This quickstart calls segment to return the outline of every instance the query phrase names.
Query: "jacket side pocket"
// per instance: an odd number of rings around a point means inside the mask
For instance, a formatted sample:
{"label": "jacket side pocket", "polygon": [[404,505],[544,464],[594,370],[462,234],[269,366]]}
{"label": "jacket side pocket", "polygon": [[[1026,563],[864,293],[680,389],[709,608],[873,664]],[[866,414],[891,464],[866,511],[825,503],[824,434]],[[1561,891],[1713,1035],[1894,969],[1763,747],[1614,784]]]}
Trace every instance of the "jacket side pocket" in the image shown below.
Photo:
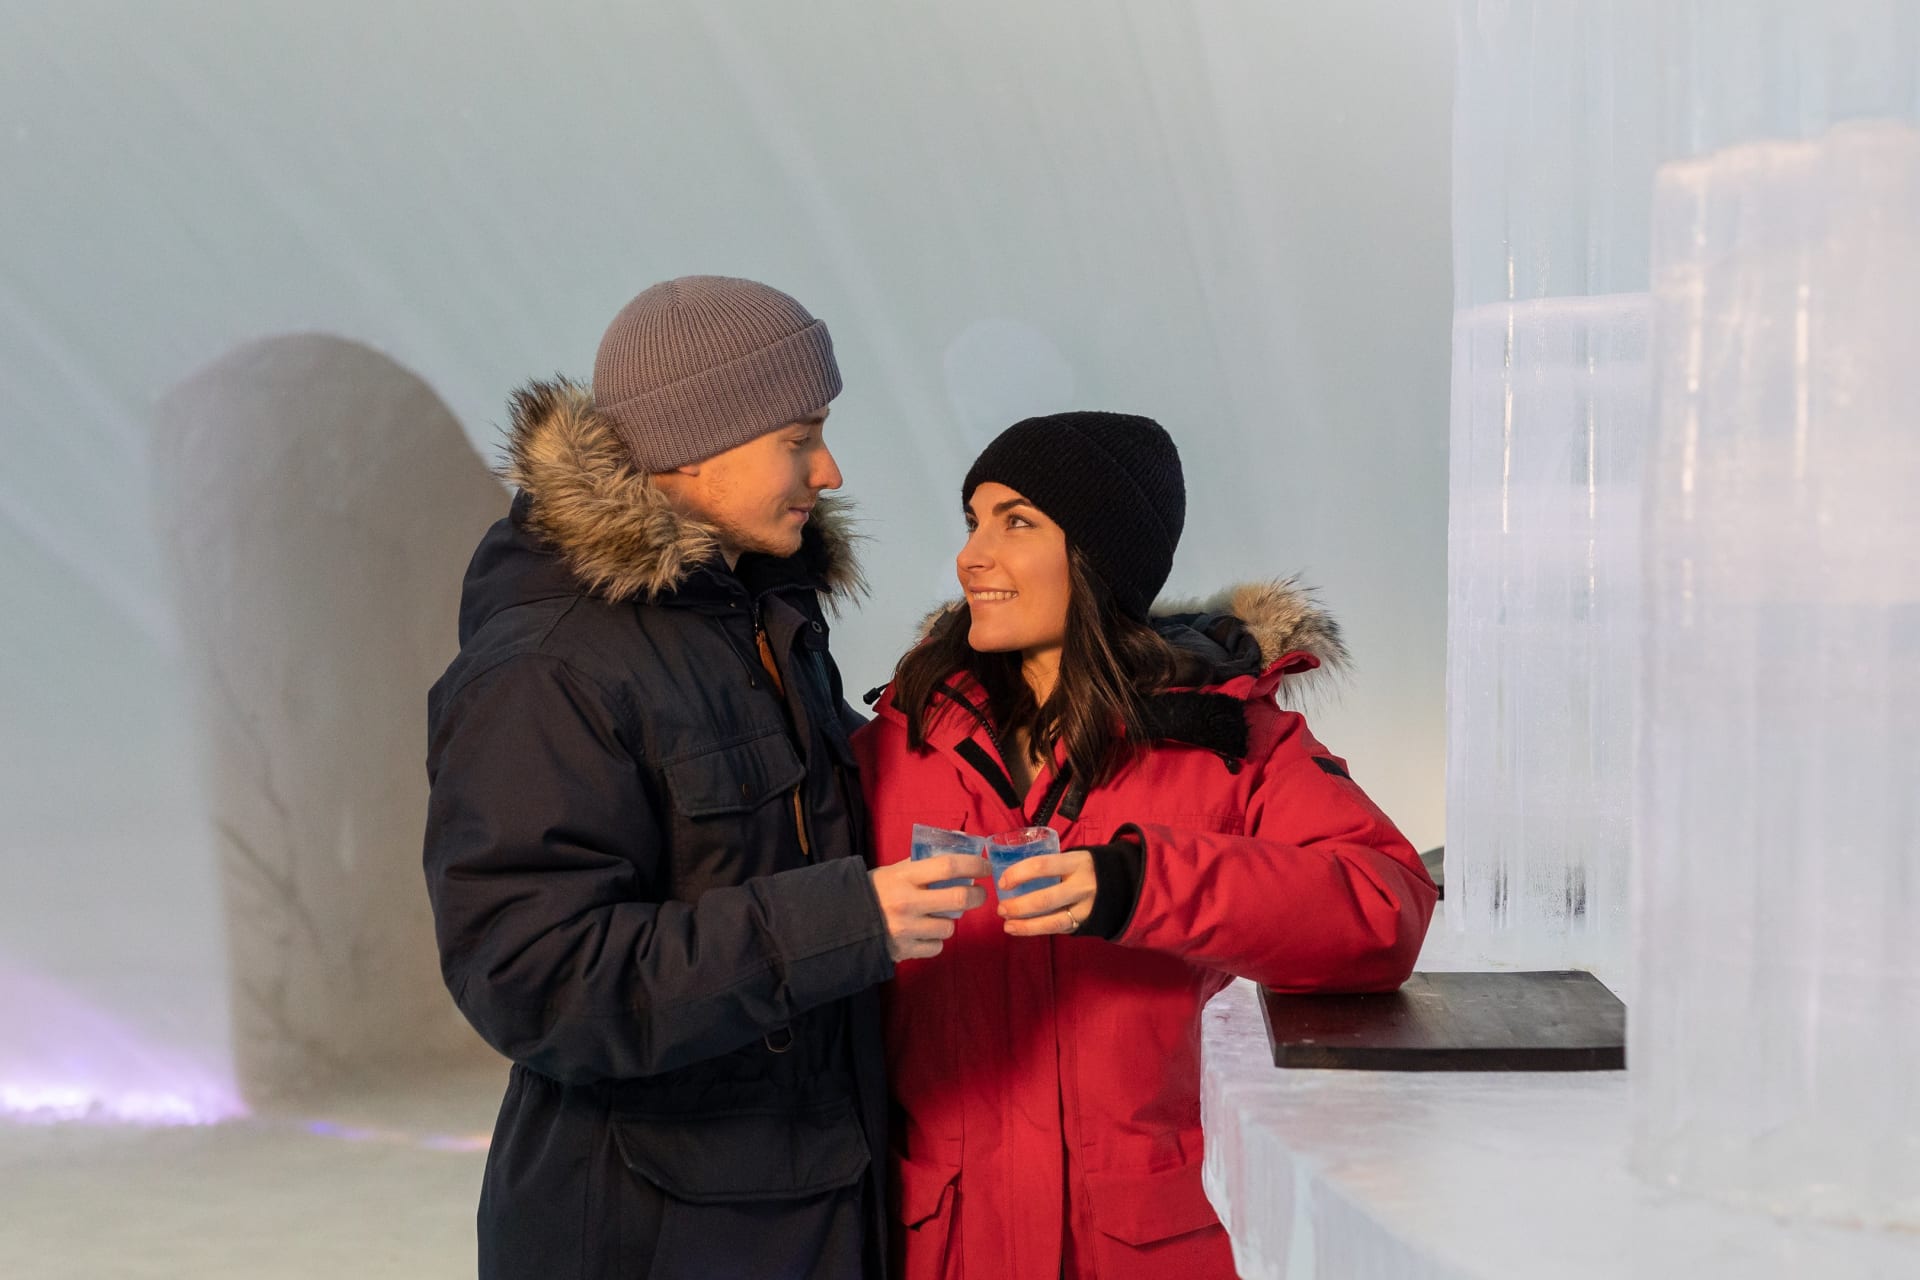
{"label": "jacket side pocket", "polygon": [[1092,1243],[1097,1273],[1185,1280],[1229,1280],[1235,1273],[1228,1239],[1202,1186],[1202,1165],[1197,1161],[1176,1168],[1148,1173],[1128,1171],[1089,1172],[1085,1179],[1095,1233]]}
{"label": "jacket side pocket", "polygon": [[936,1280],[958,1270],[957,1245],[952,1233],[957,1207],[957,1166],[897,1158],[892,1161],[890,1194],[895,1218],[902,1229],[891,1233],[895,1272],[908,1280]]}
{"label": "jacket side pocket", "polygon": [[698,1115],[663,1115],[615,1112],[612,1120],[616,1144],[627,1167],[676,1199],[693,1205],[802,1199],[856,1184],[871,1162],[852,1099],[841,1099],[808,1108],[786,1111],[745,1111]]}

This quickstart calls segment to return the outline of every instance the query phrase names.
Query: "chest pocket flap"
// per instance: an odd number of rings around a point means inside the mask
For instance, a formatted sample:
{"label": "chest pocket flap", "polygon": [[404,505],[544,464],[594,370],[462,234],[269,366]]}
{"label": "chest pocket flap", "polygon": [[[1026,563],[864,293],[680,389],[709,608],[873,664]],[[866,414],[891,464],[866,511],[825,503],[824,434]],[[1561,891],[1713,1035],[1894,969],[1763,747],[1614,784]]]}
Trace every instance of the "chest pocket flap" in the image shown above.
{"label": "chest pocket flap", "polygon": [[800,785],[805,773],[797,752],[784,734],[777,731],[744,742],[725,745],[672,762],[662,769],[675,807],[686,817],[695,819],[749,811]]}

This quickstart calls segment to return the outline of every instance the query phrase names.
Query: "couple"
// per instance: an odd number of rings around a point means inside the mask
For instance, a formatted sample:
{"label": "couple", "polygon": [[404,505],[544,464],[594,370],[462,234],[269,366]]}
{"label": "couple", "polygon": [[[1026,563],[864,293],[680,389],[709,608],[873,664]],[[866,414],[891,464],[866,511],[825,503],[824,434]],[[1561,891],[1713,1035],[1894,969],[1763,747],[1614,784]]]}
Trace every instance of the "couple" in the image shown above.
{"label": "couple", "polygon": [[[444,976],[464,1015],[513,1065],[486,1166],[479,1213],[480,1274],[490,1277],[969,1277],[973,1280],[1232,1276],[1230,1246],[1201,1189],[1201,1006],[1236,974],[1289,990],[1390,989],[1409,974],[1436,895],[1412,848],[1275,692],[1342,652],[1334,624],[1287,585],[1245,587],[1211,610],[1153,617],[1184,521],[1185,488],[1174,442],[1146,417],[1085,411],[1025,420],[994,439],[964,477],[954,531],[961,599],[934,617],[865,722],[845,701],[821,604],[859,585],[824,427],[841,382],[826,328],[788,295],[746,280],[690,276],[646,289],[603,336],[591,386],[537,382],[515,397],[506,473],[519,492],[477,549],[464,582],[458,657],[431,692],[426,867]],[[908,859],[916,822],[981,834],[1051,825],[1064,850],[994,873],[972,854]]]}

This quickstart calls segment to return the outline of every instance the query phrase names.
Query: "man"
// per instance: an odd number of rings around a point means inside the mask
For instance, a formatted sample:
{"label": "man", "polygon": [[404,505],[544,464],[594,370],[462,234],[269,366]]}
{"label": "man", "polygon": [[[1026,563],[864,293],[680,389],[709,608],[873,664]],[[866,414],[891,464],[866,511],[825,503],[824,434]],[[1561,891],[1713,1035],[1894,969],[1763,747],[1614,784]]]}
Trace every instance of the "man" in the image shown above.
{"label": "man", "polygon": [[901,958],[935,954],[954,924],[931,913],[979,904],[983,888],[928,889],[931,880],[989,875],[985,860],[955,856],[869,872],[861,855],[868,832],[846,734],[855,723],[830,654],[820,596],[847,595],[859,581],[841,511],[821,494],[842,482],[822,433],[841,382],[826,327],[786,294],[751,281],[690,276],[646,289],[616,317],[600,344],[591,391],[564,381],[533,384],[515,396],[506,474],[520,492],[477,549],[463,587],[459,655],[429,695],[429,812],[424,858],[445,979],[462,1011],[513,1066],[488,1159],[478,1219],[482,1277],[876,1277],[883,1268],[885,1097],[874,990]]}

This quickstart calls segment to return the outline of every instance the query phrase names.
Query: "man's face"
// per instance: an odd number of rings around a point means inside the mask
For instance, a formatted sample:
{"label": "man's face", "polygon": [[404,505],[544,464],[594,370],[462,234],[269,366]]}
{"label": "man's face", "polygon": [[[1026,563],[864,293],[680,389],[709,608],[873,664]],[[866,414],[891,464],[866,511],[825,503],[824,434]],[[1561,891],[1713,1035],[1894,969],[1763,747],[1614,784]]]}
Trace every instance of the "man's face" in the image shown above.
{"label": "man's face", "polygon": [[731,567],[745,551],[787,557],[799,551],[803,529],[822,491],[839,488],[844,480],[823,439],[827,410],[776,429],[722,453],[655,478],[657,482],[689,513],[719,529],[722,550]]}

